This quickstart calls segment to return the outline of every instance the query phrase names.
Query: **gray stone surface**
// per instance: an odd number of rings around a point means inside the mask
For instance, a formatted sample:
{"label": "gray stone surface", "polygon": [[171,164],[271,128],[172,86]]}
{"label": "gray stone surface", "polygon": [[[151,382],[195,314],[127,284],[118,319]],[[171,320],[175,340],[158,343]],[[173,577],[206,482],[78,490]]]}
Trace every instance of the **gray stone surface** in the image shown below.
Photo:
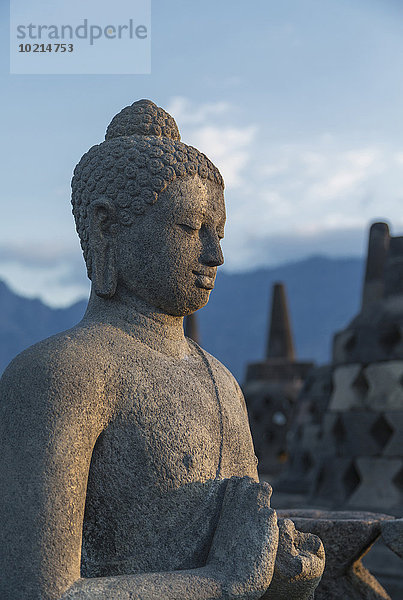
{"label": "gray stone surface", "polygon": [[316,479],[317,465],[323,454],[322,442],[323,432],[323,421],[330,399],[333,387],[332,374],[332,368],[328,366],[315,367],[309,374],[298,398],[293,426],[290,432],[290,458],[285,473],[273,483],[275,491],[292,496],[299,494],[305,495],[312,491]]}
{"label": "gray stone surface", "polygon": [[372,363],[368,365],[352,364],[341,366],[334,370],[334,389],[330,403],[329,410],[342,412],[343,411],[365,409],[375,411],[383,411],[390,410],[403,411],[403,361],[387,361],[378,363]]}
{"label": "gray stone surface", "polygon": [[[388,440],[383,450],[383,455],[393,457],[402,457],[403,439],[403,411],[395,412],[397,411],[385,412],[384,417],[392,432],[392,436]],[[402,486],[403,484],[403,475],[402,477]]]}
{"label": "gray stone surface", "polygon": [[367,366],[365,370],[365,374],[369,384],[368,395],[366,399],[366,404],[368,409],[378,411],[394,410],[403,412],[403,361],[388,361],[384,363],[373,363]]}
{"label": "gray stone surface", "polygon": [[337,456],[343,456],[347,458],[351,458],[359,456],[365,453],[366,456],[379,456],[383,449],[392,438],[393,434],[393,428],[391,428],[383,415],[363,410],[354,410],[342,412],[328,412],[325,416],[323,423],[323,432],[326,442],[321,449],[324,452],[331,452]]}
{"label": "gray stone surface", "polygon": [[273,600],[290,598],[290,582],[292,582],[292,594],[299,600],[312,600],[316,589],[321,579],[322,572],[325,555],[323,544],[318,536],[296,530],[294,523],[289,519],[278,519],[279,531],[279,545],[272,582],[263,599]]}
{"label": "gray stone surface", "polygon": [[377,509],[381,506],[384,510],[395,509],[399,505],[401,498],[401,491],[395,483],[395,479],[399,473],[403,468],[403,460],[399,458],[389,459],[383,458],[359,457],[355,462],[360,479],[360,484],[347,501],[347,505],[353,507],[367,507]]}
{"label": "gray stone surface", "polygon": [[364,565],[377,579],[390,595],[393,600],[400,600],[403,596],[403,564],[401,558],[386,546],[382,536],[376,542],[369,552],[365,556],[362,561]]}
{"label": "gray stone surface", "polygon": [[225,218],[222,177],[205,155],[181,142],[177,126],[169,115],[149,101],[139,101],[118,114],[107,130],[106,141],[85,154],[76,168],[72,184],[73,210],[92,286],[88,309],[82,321],[75,327],[27,349],[9,365],[0,383],[0,599],[5,600],[167,600],[259,599],[268,587],[273,600],[299,600],[311,596],[323,571],[323,549],[316,537],[301,535],[286,525],[278,527],[275,513],[270,507],[271,486],[259,482],[244,398],[233,376],[216,360],[183,335],[183,317],[205,305],[214,286],[217,267],[224,261],[220,247]]}
{"label": "gray stone surface", "polygon": [[384,540],[388,547],[394,551],[397,555],[403,558],[403,519],[397,519],[383,524],[382,531],[382,536]]}
{"label": "gray stone surface", "polygon": [[324,574],[315,594],[315,600],[391,600],[389,596],[379,583],[361,563],[362,558],[379,536],[381,532],[381,525],[391,518],[386,515],[363,512],[332,511],[310,510],[299,509],[279,511],[279,515],[292,519],[298,529],[305,532],[313,532],[322,539],[326,554],[326,566]]}
{"label": "gray stone surface", "polygon": [[333,375],[333,379],[334,387],[329,406],[329,411],[342,411],[359,408],[363,408],[363,397],[365,389],[359,385],[362,368],[360,364],[352,364],[335,368]]}

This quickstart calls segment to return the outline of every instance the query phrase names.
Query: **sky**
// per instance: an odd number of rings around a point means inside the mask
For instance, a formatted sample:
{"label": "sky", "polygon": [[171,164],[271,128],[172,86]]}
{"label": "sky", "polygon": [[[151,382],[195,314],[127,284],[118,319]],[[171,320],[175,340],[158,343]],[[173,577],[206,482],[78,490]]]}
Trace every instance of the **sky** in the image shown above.
{"label": "sky", "polygon": [[225,180],[228,221],[223,245],[227,272],[244,271],[301,259],[316,253],[335,257],[364,255],[370,222],[386,219],[395,235],[403,235],[403,6],[399,0],[208,0],[152,0],[151,75],[9,75],[9,3],[0,0],[0,109],[1,129],[0,157],[2,169],[0,237],[0,276],[19,294],[41,298],[52,306],[65,306],[88,294],[88,283],[70,209],[70,180],[75,164],[91,146],[102,141],[110,119],[125,106],[140,98],[149,98],[175,116],[184,142],[199,148],[218,166]]}

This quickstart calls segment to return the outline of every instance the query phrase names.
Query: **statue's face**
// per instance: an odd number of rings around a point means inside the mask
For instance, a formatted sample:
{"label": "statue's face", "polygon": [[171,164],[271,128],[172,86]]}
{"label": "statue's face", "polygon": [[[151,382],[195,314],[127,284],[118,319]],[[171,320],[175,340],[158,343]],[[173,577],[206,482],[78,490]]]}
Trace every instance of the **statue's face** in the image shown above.
{"label": "statue's face", "polygon": [[160,195],[155,205],[143,215],[137,216],[131,226],[121,226],[118,236],[118,288],[139,297],[151,305],[171,315],[183,316],[191,313],[207,304],[215,280],[217,267],[223,263],[223,257],[220,242],[224,234],[225,208],[222,188],[215,183],[195,176],[176,180]]}

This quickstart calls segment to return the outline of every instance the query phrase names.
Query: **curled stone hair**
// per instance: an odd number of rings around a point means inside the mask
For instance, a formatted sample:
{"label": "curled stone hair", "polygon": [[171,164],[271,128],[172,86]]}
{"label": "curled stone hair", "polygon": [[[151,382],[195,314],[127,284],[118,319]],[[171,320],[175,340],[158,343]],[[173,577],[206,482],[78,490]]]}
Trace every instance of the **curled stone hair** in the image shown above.
{"label": "curled stone hair", "polygon": [[104,142],[91,148],[81,159],[75,168],[72,183],[72,198],[73,212],[89,276],[91,276],[91,257],[89,251],[89,207],[92,202],[100,198],[107,198],[115,204],[117,211],[117,220],[124,225],[131,225],[136,215],[144,213],[147,208],[156,202],[160,193],[178,177],[192,176],[196,175],[214,182],[223,187],[223,180],[218,170],[207,157],[196,149],[181,142],[179,131],[174,119],[165,111],[148,100],[140,100],[124,109],[113,118],[107,130]]}

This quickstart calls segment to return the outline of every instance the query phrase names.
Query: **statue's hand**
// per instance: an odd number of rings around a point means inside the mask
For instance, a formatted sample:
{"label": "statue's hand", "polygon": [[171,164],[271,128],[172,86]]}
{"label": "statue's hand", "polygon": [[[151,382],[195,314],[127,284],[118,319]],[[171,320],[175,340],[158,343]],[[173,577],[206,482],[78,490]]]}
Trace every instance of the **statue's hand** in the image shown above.
{"label": "statue's hand", "polygon": [[279,531],[279,541],[273,579],[269,588],[262,600],[311,600],[323,573],[325,564],[325,554],[323,545],[320,539],[315,535],[298,531],[290,519],[278,519]]}
{"label": "statue's hand", "polygon": [[270,508],[271,487],[265,483],[257,483],[247,477],[241,478],[232,477],[228,482],[219,521],[213,541],[206,566],[213,571],[215,577],[221,580],[227,598],[238,598],[244,600],[256,600],[261,597],[270,584],[273,573],[278,541],[278,532],[276,512]]}

